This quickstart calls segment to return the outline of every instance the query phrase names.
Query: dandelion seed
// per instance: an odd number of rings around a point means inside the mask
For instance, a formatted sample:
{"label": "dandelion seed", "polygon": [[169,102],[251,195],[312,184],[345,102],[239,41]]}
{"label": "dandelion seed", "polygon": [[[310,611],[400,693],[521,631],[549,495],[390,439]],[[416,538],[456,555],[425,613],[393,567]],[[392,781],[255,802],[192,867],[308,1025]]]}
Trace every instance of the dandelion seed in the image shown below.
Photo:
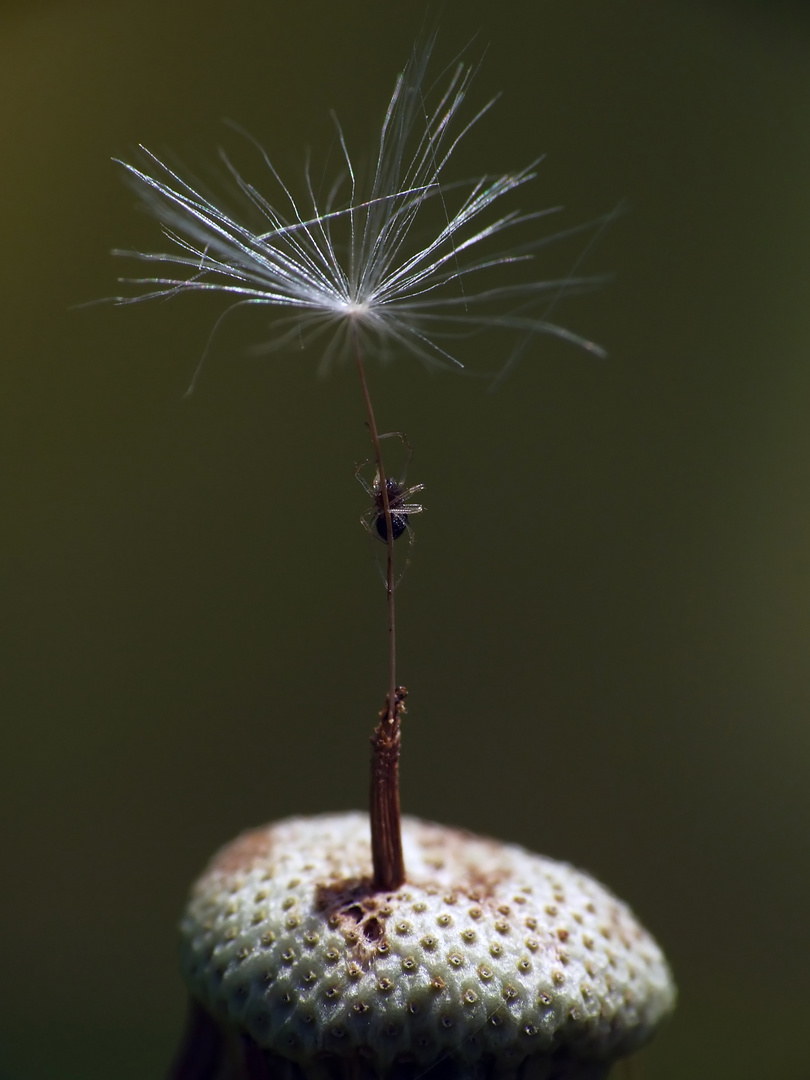
{"label": "dandelion seed", "polygon": [[[563,280],[520,279],[513,273],[550,242],[588,227],[532,238],[527,233],[554,210],[525,212],[500,202],[535,178],[539,158],[521,170],[459,182],[445,180],[445,171],[459,145],[494,104],[494,98],[465,119],[464,111],[474,69],[462,60],[449,70],[446,83],[427,86],[426,77],[435,37],[413,51],[388,104],[368,185],[360,184],[342,130],[337,126],[343,169],[322,199],[306,164],[302,196],[284,182],[265,151],[249,136],[277,193],[273,202],[220,152],[227,178],[242,200],[241,217],[232,216],[143,146],[144,167],[119,161],[173,247],[166,253],[120,252],[159,267],[158,275],[126,280],[143,288],[139,295],[117,298],[119,303],[171,297],[187,291],[223,293],[234,301],[220,319],[236,306],[260,304],[283,309],[264,348],[270,352],[295,342],[304,347],[323,341],[322,369],[338,356],[353,354],[361,385],[376,471],[369,493],[374,501],[372,517],[378,538],[385,543],[389,654],[388,691],[372,741],[371,837],[374,886],[380,890],[396,890],[406,879],[401,841],[398,778],[400,727],[406,691],[397,683],[394,542],[421,506],[409,501],[422,487],[405,488],[387,478],[365,370],[365,356],[387,359],[397,351],[414,356],[430,367],[463,367],[449,341],[492,328],[511,331],[517,340],[501,372],[510,371],[536,334],[551,334],[599,354],[599,347],[548,319],[561,294],[594,285],[571,274]],[[188,390],[192,391],[205,358],[204,352]]]}
{"label": "dandelion seed", "polygon": [[[501,208],[501,199],[535,179],[540,158],[518,171],[461,182],[445,181],[445,170],[459,144],[491,108],[495,98],[465,119],[463,113],[474,69],[467,63],[457,62],[443,88],[424,88],[434,38],[415,50],[397,82],[385,114],[370,182],[362,195],[343,132],[337,127],[344,168],[322,201],[306,165],[303,197],[296,197],[257,142],[248,137],[262,157],[268,179],[277,190],[276,203],[241,175],[222,151],[227,177],[244,199],[242,220],[218,206],[143,146],[143,168],[119,160],[136,190],[160,224],[173,249],[163,253],[115,252],[171,269],[157,276],[121,279],[144,290],[137,295],[115,297],[121,305],[190,291],[222,293],[234,299],[234,305],[257,304],[285,309],[263,349],[271,351],[293,344],[309,346],[323,339],[322,369],[348,351],[387,359],[400,350],[433,367],[462,368],[449,340],[495,327],[512,331],[516,340],[505,364],[511,368],[535,334],[552,334],[602,356],[599,347],[547,318],[559,295],[593,286],[593,279],[513,280],[515,265],[530,262],[540,247],[588,226],[528,239],[524,233],[558,208],[529,212]],[[511,280],[492,284],[485,271],[503,273]],[[432,232],[421,229],[432,210]],[[514,239],[510,246],[498,246],[508,236]],[[204,356],[188,389],[194,387]]]}

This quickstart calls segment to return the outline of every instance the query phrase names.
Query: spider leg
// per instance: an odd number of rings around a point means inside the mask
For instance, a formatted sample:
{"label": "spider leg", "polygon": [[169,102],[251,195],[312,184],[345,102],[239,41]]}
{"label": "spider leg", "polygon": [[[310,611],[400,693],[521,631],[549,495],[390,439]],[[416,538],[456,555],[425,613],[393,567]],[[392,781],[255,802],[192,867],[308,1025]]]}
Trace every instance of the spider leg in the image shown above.
{"label": "spider leg", "polygon": [[[377,518],[378,512],[375,508],[371,508],[360,517],[360,523],[366,531],[371,539],[379,542],[383,538],[376,532],[375,523]],[[380,549],[376,543],[374,547],[375,562],[378,574],[383,586],[387,588],[387,576],[384,568]],[[395,586],[399,583],[397,579]]]}
{"label": "spider leg", "polygon": [[354,474],[356,479],[370,498],[375,499],[377,493],[372,484],[370,484],[362,474],[362,470],[366,468],[371,463],[371,459],[368,459],[358,464],[355,468]]}
{"label": "spider leg", "polygon": [[369,535],[373,538],[379,540],[380,538],[375,529],[374,526],[379,512],[376,507],[371,507],[363,513],[359,519],[360,523]]}
{"label": "spider leg", "polygon": [[420,483],[400,491],[398,498],[400,502],[404,504],[409,499],[425,490],[425,485]]}
{"label": "spider leg", "polygon": [[391,431],[380,435],[379,438],[381,440],[385,438],[398,437],[403,444],[406,450],[406,457],[404,467],[401,474],[402,478],[400,484],[404,483],[404,478],[407,474],[413,454],[413,448],[405,433],[401,431]]}
{"label": "spider leg", "polygon": [[413,452],[413,448],[405,433],[401,431],[390,431],[379,435],[379,439],[381,440],[386,438],[397,437],[401,440],[410,456]]}
{"label": "spider leg", "polygon": [[398,587],[410,566],[413,546],[415,542],[415,532],[412,527],[408,523],[406,530],[408,537],[408,545],[404,563],[394,582],[394,589]]}

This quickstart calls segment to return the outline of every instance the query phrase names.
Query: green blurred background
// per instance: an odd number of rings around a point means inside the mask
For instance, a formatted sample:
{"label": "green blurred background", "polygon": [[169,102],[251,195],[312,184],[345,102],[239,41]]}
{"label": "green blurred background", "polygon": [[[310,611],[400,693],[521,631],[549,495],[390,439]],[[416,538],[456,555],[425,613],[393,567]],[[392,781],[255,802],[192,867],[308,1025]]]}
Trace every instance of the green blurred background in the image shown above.
{"label": "green blurred background", "polygon": [[[589,219],[627,199],[631,210],[604,235],[587,268],[615,275],[609,287],[560,308],[560,321],[609,348],[605,363],[554,340],[539,340],[495,396],[474,379],[428,375],[411,358],[370,374],[381,427],[406,429],[416,449],[410,479],[427,484],[412,568],[400,591],[401,676],[410,688],[402,793],[406,811],[511,839],[588,868],[630,902],[668,951],[682,991],[678,1015],[643,1057],[645,1079],[809,1077],[808,640],[810,633],[810,28],[805,5],[640,0],[448,1],[426,18],[441,25],[440,55],[447,60],[477,32],[473,50],[487,51],[476,100],[505,93],[460,154],[456,175],[518,167],[545,151],[540,180],[518,200],[526,210],[564,202],[563,225]],[[322,163],[334,140],[328,109],[337,109],[357,157],[372,143],[394,81],[424,20],[419,4],[232,1],[7,3],[0,14],[2,298],[0,386],[2,817],[2,1080],[143,1080],[162,1076],[180,1031],[185,997],[177,972],[175,924],[190,882],[216,847],[247,826],[291,814],[364,805],[369,733],[385,687],[384,595],[358,518],[367,505],[352,469],[368,453],[359,390],[351,368],[315,379],[316,356],[251,357],[245,348],[266,334],[267,313],[251,310],[224,325],[195,397],[181,398],[222,304],[198,295],[161,305],[72,307],[116,292],[115,276],[132,270],[108,250],[161,247],[157,226],[141,213],[109,160],[143,142],[203,173],[233,118],[259,137],[285,175],[299,177],[306,145]],[[485,356],[462,346],[472,365],[498,366],[498,338],[487,338]]]}

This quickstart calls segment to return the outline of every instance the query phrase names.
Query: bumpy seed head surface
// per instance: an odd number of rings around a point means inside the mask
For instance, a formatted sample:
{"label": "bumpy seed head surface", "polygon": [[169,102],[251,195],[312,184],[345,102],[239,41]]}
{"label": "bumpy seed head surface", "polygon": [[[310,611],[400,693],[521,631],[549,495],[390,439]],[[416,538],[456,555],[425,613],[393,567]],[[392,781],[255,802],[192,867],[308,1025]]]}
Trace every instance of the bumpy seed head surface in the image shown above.
{"label": "bumpy seed head surface", "polygon": [[393,893],[372,891],[368,816],[351,813],[285,821],[245,834],[221,851],[195,886],[182,926],[184,970],[192,994],[214,1017],[250,1036],[259,1047],[303,1065],[321,1054],[360,1058],[380,1074],[399,1061],[425,1067],[449,1057],[461,1064],[484,1060],[509,1070],[532,1058],[535,1076],[560,1075],[542,1064],[572,1058],[582,1063],[613,1060],[642,1044],[674,1004],[674,984],[661,950],[623,903],[582,871],[521,849],[414,819],[402,820],[407,882]]}

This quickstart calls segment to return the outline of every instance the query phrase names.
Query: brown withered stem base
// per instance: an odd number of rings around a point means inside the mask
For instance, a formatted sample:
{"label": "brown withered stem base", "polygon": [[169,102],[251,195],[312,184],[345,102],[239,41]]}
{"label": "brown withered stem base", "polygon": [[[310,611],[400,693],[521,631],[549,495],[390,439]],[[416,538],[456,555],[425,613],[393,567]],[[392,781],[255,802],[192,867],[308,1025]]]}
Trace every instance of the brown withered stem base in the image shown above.
{"label": "brown withered stem base", "polygon": [[394,703],[391,708],[390,695],[386,695],[386,703],[379,715],[379,722],[371,738],[372,750],[370,796],[370,821],[374,888],[379,891],[392,891],[400,887],[405,879],[405,872],[401,836],[399,786],[399,762],[401,742],[400,721],[405,709],[406,687],[396,687]]}

